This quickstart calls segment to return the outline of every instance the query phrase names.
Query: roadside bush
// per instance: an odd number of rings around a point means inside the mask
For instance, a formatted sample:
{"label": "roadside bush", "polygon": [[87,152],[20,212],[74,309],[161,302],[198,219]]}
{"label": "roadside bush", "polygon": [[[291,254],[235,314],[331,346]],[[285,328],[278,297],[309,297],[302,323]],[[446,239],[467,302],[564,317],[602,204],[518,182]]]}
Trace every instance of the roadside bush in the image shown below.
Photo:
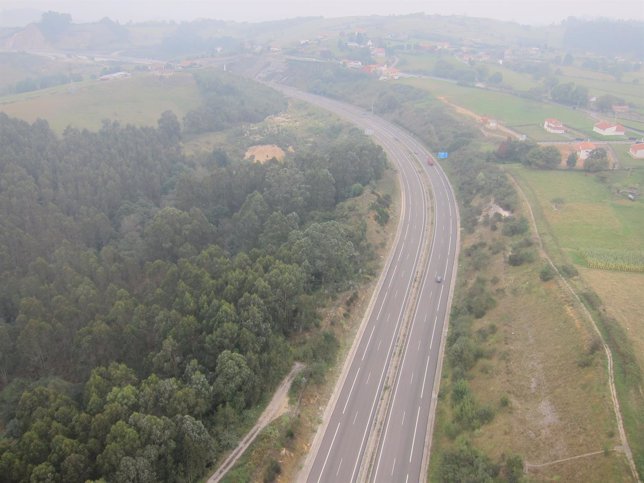
{"label": "roadside bush", "polygon": [[496,305],[496,301],[489,292],[486,291],[473,297],[468,300],[467,305],[468,309],[473,316],[478,319],[484,317],[488,310],[493,309]]}
{"label": "roadside bush", "polygon": [[452,393],[451,398],[453,406],[461,402],[465,398],[471,396],[471,391],[468,384],[466,380],[461,378],[456,381],[452,386]]}
{"label": "roadside bush", "polygon": [[553,268],[552,268],[550,264],[545,264],[547,265],[544,265],[540,272],[540,279],[545,282],[549,281],[553,279],[555,275],[555,272]]}
{"label": "roadside bush", "polygon": [[497,328],[496,324],[492,323],[485,327],[480,328],[476,331],[477,337],[478,335],[479,340],[483,341],[487,340],[489,336],[494,334],[497,332]]}
{"label": "roadside bush", "polygon": [[[390,217],[389,213],[389,209],[391,204],[391,199],[390,195],[381,196],[379,193],[375,193],[376,197],[375,201],[371,203],[370,208],[371,210],[375,211],[375,219],[382,227],[388,222]],[[352,192],[356,186],[357,185],[353,185]]]}
{"label": "roadside bush", "polygon": [[481,318],[490,310],[496,306],[496,301],[487,289],[487,280],[482,277],[478,277],[469,289],[465,298],[465,307],[470,314],[477,318]]}
{"label": "roadside bush", "polygon": [[464,378],[466,373],[473,367],[477,360],[479,351],[474,341],[468,335],[464,335],[457,338],[453,345],[448,350],[448,358],[453,372],[453,376],[455,379]]}
{"label": "roadside bush", "polygon": [[[470,328],[473,322],[472,317],[468,314],[460,312],[460,315],[455,315],[461,311],[454,310],[454,314],[452,316],[452,320],[450,323],[450,329],[448,333],[447,342],[448,347],[454,344],[457,339],[462,336],[469,336],[470,332]],[[455,306],[454,309],[458,309]]]}
{"label": "roadside bush", "polygon": [[274,459],[273,458],[270,462],[263,480],[266,483],[272,483],[276,481],[278,476],[281,474],[281,466],[279,462]]}
{"label": "roadside bush", "polygon": [[484,483],[493,482],[495,477],[499,474],[500,469],[498,465],[494,464],[488,457],[478,450],[467,440],[463,440],[458,443],[456,448],[445,451],[441,456],[438,469],[438,480],[444,483],[456,483],[471,482]]}

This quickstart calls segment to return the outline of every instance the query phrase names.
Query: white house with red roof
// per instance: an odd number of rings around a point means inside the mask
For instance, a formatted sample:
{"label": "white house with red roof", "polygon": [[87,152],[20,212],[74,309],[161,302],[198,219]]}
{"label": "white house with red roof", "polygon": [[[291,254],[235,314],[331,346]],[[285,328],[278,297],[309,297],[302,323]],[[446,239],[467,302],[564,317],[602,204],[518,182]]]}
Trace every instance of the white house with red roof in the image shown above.
{"label": "white house with red roof", "polygon": [[606,121],[600,121],[593,126],[593,131],[599,134],[606,136],[625,135],[625,130],[623,126],[619,124],[613,123]]}
{"label": "white house with red roof", "polygon": [[633,158],[640,159],[644,159],[644,143],[635,143],[630,146],[629,153]]}
{"label": "white house with red roof", "polygon": [[596,145],[594,143],[586,141],[587,142],[582,142],[575,145],[574,148],[577,154],[578,159],[583,160],[587,159],[592,151],[596,149]]}
{"label": "white house with red roof", "polygon": [[544,122],[544,128],[547,132],[559,134],[565,134],[565,129],[562,123],[558,119],[552,118],[547,118]]}

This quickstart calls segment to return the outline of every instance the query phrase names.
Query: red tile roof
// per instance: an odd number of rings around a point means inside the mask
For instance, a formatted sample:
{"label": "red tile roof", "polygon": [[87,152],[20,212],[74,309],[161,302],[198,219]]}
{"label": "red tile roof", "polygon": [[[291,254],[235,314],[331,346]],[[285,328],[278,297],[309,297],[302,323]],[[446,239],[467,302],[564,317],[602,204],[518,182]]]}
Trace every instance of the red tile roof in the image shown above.
{"label": "red tile roof", "polygon": [[594,125],[594,127],[603,130],[609,129],[614,127],[617,131],[624,131],[624,127],[619,124],[612,123],[605,121],[600,121]]}
{"label": "red tile roof", "polygon": [[592,150],[596,149],[596,145],[594,143],[590,142],[582,142],[575,145],[575,147],[577,151],[586,150]]}

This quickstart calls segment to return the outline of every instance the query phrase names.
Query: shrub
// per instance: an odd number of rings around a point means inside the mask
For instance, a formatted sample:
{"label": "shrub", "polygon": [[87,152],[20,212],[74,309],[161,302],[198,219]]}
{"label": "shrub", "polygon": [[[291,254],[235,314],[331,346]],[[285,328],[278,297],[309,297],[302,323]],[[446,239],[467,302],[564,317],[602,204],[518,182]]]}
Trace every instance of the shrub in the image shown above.
{"label": "shrub", "polygon": [[540,279],[545,282],[553,279],[555,275],[555,271],[554,270],[551,266],[550,264],[545,264],[547,265],[544,265],[540,272]]}
{"label": "shrub", "polygon": [[512,217],[507,219],[504,226],[502,230],[502,234],[506,236],[514,236],[528,232],[529,226],[528,222],[525,217],[521,217],[518,219]]}
{"label": "shrub", "polygon": [[445,483],[480,482],[492,482],[499,473],[499,466],[495,464],[485,455],[475,448],[467,441],[462,441],[456,448],[445,451],[441,456],[438,469],[438,480]]}
{"label": "shrub", "polygon": [[515,251],[509,256],[508,261],[511,266],[517,266],[534,261],[535,257],[534,252],[531,250],[520,249]]}
{"label": "shrub", "polygon": [[504,473],[506,478],[509,483],[518,483],[523,480],[523,474],[524,464],[522,458],[518,455],[513,455],[508,457],[505,463]]}
{"label": "shrub", "polygon": [[351,186],[350,192],[350,196],[353,197],[357,197],[359,196],[363,193],[364,189],[363,185],[359,183],[356,183]]}
{"label": "shrub", "polygon": [[448,358],[454,373],[454,378],[462,378],[474,365],[477,359],[478,350],[473,340],[467,335],[459,336],[448,350]]}
{"label": "shrub", "polygon": [[580,294],[582,301],[594,310],[598,310],[601,306],[601,300],[595,292],[591,291],[585,291]]}
{"label": "shrub", "polygon": [[577,268],[570,264],[564,264],[558,267],[561,274],[566,278],[571,278],[576,276],[579,275]]}
{"label": "shrub", "polygon": [[460,377],[452,386],[452,395],[451,399],[452,401],[452,405],[455,405],[459,403],[466,397],[471,396],[471,392],[468,384],[466,380]]}
{"label": "shrub", "polygon": [[263,479],[264,483],[271,483],[275,482],[277,478],[281,473],[281,466],[279,462],[274,459],[272,459],[269,464],[265,475]]}

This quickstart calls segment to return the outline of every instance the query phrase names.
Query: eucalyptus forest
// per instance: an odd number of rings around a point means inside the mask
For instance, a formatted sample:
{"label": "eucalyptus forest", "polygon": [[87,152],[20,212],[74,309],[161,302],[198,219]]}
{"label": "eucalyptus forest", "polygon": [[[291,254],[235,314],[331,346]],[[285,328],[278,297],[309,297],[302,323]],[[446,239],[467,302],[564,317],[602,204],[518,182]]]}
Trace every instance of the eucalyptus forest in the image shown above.
{"label": "eucalyptus forest", "polygon": [[203,132],[259,121],[286,108],[284,98],[262,86],[203,78],[198,83],[204,94],[204,106],[181,120],[165,111],[155,127],[135,127],[106,121],[98,132],[69,128],[58,137],[44,120],[29,124],[0,114],[0,430],[0,482],[138,481],[197,481],[222,453],[237,443],[245,412],[261,403],[297,358],[313,365],[331,357],[337,344],[332,334],[318,329],[319,309],[329,295],[352,285],[373,253],[365,238],[365,226],[351,222],[339,206],[383,174],[385,153],[359,132],[341,125],[326,126],[310,144],[282,162],[253,163],[217,150],[210,154],[186,155],[181,142],[187,131]]}

